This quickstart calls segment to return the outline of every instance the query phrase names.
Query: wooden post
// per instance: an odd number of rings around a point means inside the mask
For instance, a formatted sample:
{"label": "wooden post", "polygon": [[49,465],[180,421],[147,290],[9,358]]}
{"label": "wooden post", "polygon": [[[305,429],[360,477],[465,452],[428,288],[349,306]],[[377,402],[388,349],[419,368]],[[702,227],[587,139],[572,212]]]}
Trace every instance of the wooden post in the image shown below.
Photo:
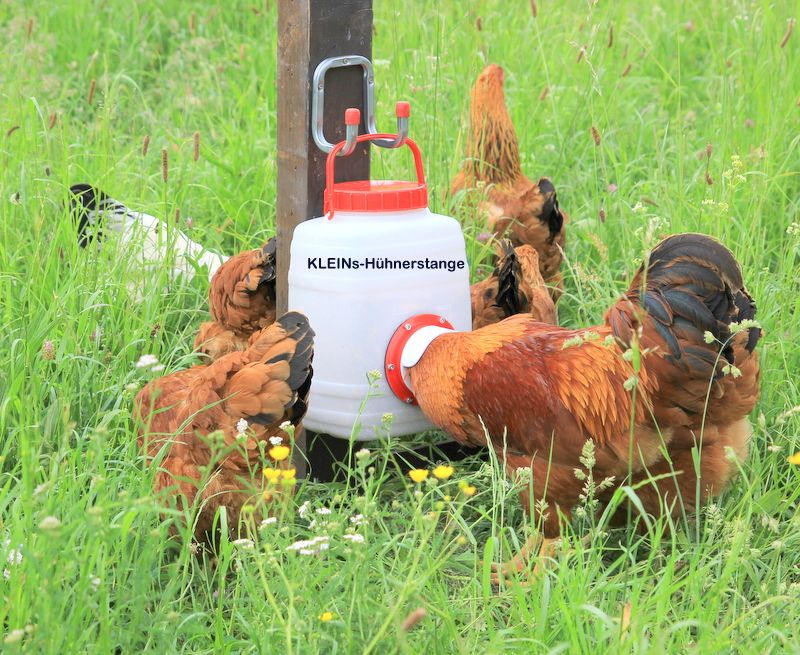
{"label": "wooden post", "polygon": [[[279,0],[278,21],[277,85],[278,89],[277,120],[278,124],[277,265],[277,309],[279,315],[287,310],[290,245],[295,226],[305,220],[322,215],[326,154],[318,149],[311,135],[311,81],[317,65],[329,56],[360,55],[371,59],[373,19],[372,0]],[[333,144],[344,139],[344,112],[349,106],[362,109],[361,133],[366,133],[363,91],[363,73],[360,67],[332,68],[326,76],[324,129],[327,140]],[[336,163],[336,181],[369,179],[369,144],[361,144],[353,154]],[[338,452],[327,453],[330,448],[320,449],[316,458],[305,448],[314,435],[297,434],[296,444],[312,462],[317,477],[328,478],[327,469],[332,470],[332,460],[338,457]],[[347,448],[347,441],[329,439],[314,440],[330,442],[333,449]],[[296,462],[299,471],[304,471],[305,463],[300,456]]]}

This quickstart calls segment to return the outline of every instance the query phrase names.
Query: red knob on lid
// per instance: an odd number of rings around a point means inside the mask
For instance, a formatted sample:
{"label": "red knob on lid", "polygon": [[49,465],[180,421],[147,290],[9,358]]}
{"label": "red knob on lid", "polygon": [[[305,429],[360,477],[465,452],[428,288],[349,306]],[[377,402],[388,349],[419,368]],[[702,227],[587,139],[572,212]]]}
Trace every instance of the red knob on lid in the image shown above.
{"label": "red knob on lid", "polygon": [[345,125],[358,125],[360,122],[360,110],[357,108],[348,108],[345,112]]}
{"label": "red knob on lid", "polygon": [[410,103],[406,101],[400,101],[396,103],[396,118],[410,118]]}

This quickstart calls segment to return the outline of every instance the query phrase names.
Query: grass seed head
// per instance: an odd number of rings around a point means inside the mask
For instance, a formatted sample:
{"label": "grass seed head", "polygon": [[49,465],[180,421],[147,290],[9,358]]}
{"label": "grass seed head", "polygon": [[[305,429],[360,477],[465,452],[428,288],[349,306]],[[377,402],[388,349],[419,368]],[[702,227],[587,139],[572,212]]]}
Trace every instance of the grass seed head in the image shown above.
{"label": "grass seed head", "polygon": [[168,152],[167,148],[162,148],[161,158],[162,168],[162,179],[165,184],[168,182],[169,171]]}

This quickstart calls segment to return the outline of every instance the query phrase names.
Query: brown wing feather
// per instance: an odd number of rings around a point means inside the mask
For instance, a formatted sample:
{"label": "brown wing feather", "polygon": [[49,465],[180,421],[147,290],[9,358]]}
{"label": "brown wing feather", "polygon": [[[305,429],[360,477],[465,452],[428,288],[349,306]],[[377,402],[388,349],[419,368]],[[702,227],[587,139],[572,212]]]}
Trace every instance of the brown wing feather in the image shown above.
{"label": "brown wing feather", "polygon": [[230,352],[244,349],[253,334],[275,321],[275,261],[276,241],[273,237],[260,249],[245,251],[233,256],[217,270],[209,288],[209,308],[213,321],[202,325],[195,341],[195,349],[210,356],[212,361]]}
{"label": "brown wing feather", "polygon": [[[252,475],[258,469],[259,453],[258,444],[274,436],[288,437],[279,427],[286,420],[297,426],[305,413],[312,372],[313,333],[306,318],[297,312],[291,312],[255,335],[250,346],[242,352],[229,353],[208,366],[198,366],[152,381],[137,395],[135,413],[141,425],[139,442],[153,458],[166,446],[167,452],[155,481],[156,491],[169,489],[186,498],[179,503],[194,503],[199,492],[202,505],[195,531],[197,539],[204,539],[213,522],[215,510],[224,504],[234,525],[242,504],[252,495],[252,487],[260,483]],[[201,487],[202,473],[211,463],[211,451],[207,437],[219,430],[225,445],[231,447]],[[236,425],[243,418],[250,424],[243,440]]]}

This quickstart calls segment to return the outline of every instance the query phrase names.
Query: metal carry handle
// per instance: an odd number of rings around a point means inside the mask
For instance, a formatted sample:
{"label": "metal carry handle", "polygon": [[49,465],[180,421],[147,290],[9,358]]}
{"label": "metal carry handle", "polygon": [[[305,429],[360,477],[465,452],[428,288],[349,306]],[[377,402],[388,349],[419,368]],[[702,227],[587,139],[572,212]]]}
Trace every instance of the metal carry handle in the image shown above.
{"label": "metal carry handle", "polygon": [[[328,155],[326,163],[326,182],[325,197],[327,204],[328,219],[332,219],[335,211],[334,202],[334,197],[335,162],[337,157],[349,143],[346,141],[342,141],[332,147]],[[410,148],[413,154],[418,184],[425,185],[424,169],[420,149],[412,139],[404,137],[402,143]],[[357,136],[355,143],[360,143],[368,141],[373,142],[381,140],[392,143],[398,140],[400,135],[384,133],[366,134]],[[351,108],[347,112],[359,111]]]}
{"label": "metal carry handle", "polygon": [[[351,66],[361,66],[363,71],[365,121],[368,135],[379,137],[373,140],[373,144],[386,148],[396,148],[402,146],[408,135],[409,121],[408,103],[398,103],[396,111],[397,117],[397,133],[386,139],[386,134],[378,134],[375,111],[376,106],[373,63],[367,58],[359,55],[349,55],[328,58],[319,63],[313,74],[311,130],[315,144],[325,153],[330,153],[335,146],[324,137],[324,106],[325,74],[332,68]],[[346,143],[352,143],[349,124]],[[348,151],[342,151],[339,156],[346,156],[352,152],[352,148]],[[356,124],[356,135],[358,127]]]}

